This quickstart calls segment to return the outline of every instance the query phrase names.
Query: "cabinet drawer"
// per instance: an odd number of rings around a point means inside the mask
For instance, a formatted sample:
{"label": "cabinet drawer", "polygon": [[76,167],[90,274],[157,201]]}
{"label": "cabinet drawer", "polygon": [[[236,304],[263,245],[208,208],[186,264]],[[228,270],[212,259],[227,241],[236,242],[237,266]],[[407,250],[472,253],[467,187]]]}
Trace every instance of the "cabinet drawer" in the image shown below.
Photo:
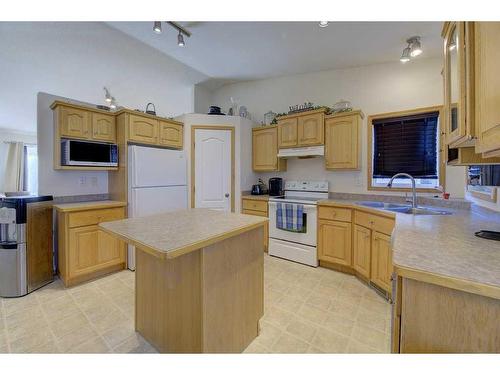
{"label": "cabinet drawer", "polygon": [[324,206],[320,206],[318,210],[318,217],[321,219],[332,220],[336,220],[341,221],[350,222],[352,217],[352,210],[347,208],[343,208]]}
{"label": "cabinet drawer", "polygon": [[263,211],[259,211],[249,210],[244,209],[243,211],[242,209],[242,214],[253,215],[255,216],[268,217],[268,213]]}
{"label": "cabinet drawer", "polygon": [[125,217],[124,208],[110,208],[108,209],[92,210],[77,212],[69,214],[69,228],[84,226],[92,225],[96,225],[102,222],[117,220],[121,219]]}
{"label": "cabinet drawer", "polygon": [[395,220],[388,218],[375,215],[360,211],[355,211],[355,223],[357,224],[384,234],[391,235],[395,224]]}
{"label": "cabinet drawer", "polygon": [[268,202],[248,199],[243,199],[242,203],[242,207],[244,210],[248,210],[266,212],[267,214],[268,206]]}

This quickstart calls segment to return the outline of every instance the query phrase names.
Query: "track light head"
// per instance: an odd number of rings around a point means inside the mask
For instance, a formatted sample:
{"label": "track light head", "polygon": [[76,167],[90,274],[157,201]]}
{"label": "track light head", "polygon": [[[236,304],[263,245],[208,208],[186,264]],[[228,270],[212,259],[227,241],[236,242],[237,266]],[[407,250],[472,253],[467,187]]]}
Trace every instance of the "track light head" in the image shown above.
{"label": "track light head", "polygon": [[329,22],[327,21],[319,21],[319,27],[323,28],[327,27]]}
{"label": "track light head", "polygon": [[109,91],[106,87],[103,88],[105,92],[105,100],[107,103],[111,103],[112,101],[112,97]]}
{"label": "track light head", "polygon": [[415,36],[413,37],[408,39],[407,41],[410,46],[411,49],[410,54],[411,57],[415,57],[420,55],[423,51],[421,45],[420,38],[419,36]]}
{"label": "track light head", "polygon": [[161,22],[159,21],[154,21],[153,31],[158,34],[161,34],[162,33],[162,29]]}
{"label": "track light head", "polygon": [[410,47],[406,47],[403,51],[402,56],[401,54],[400,61],[403,63],[405,63],[410,61]]}
{"label": "track light head", "polygon": [[183,36],[181,32],[179,31],[177,39],[178,39],[178,46],[183,47],[185,46],[185,44]]}

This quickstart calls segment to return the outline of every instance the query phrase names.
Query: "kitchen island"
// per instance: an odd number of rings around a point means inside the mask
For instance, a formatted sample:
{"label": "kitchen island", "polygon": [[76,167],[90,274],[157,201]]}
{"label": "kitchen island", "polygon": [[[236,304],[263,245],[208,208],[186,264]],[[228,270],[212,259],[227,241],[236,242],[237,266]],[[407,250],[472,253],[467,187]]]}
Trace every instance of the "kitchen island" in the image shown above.
{"label": "kitchen island", "polygon": [[259,319],[263,316],[263,244],[264,226],[269,219],[263,217],[244,215],[204,209],[191,209],[140,218],[133,218],[100,224],[101,229],[136,247],[135,329],[162,353],[219,353],[242,352],[258,334]]}

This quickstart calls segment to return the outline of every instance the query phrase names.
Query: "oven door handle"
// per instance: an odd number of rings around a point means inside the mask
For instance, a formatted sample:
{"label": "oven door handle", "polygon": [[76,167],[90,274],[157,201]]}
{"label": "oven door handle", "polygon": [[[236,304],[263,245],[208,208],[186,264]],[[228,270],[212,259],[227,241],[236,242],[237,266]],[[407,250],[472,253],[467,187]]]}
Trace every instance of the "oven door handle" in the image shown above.
{"label": "oven door handle", "polygon": [[[311,208],[315,208],[318,206],[316,205],[306,204],[302,204],[304,207]],[[276,205],[278,202],[272,202],[270,200],[269,205],[276,206]],[[302,203],[289,203],[291,204],[300,204]],[[279,202],[280,203],[288,203],[290,202]]]}

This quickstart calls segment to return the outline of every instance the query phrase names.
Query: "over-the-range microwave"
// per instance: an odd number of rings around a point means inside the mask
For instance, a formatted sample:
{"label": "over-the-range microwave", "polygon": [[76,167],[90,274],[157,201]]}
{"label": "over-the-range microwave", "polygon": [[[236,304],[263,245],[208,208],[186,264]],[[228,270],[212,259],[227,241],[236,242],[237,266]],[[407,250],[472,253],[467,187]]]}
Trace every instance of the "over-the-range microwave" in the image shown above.
{"label": "over-the-range microwave", "polygon": [[115,144],[65,139],[61,139],[61,165],[66,166],[79,166],[102,167],[118,167],[118,146]]}

